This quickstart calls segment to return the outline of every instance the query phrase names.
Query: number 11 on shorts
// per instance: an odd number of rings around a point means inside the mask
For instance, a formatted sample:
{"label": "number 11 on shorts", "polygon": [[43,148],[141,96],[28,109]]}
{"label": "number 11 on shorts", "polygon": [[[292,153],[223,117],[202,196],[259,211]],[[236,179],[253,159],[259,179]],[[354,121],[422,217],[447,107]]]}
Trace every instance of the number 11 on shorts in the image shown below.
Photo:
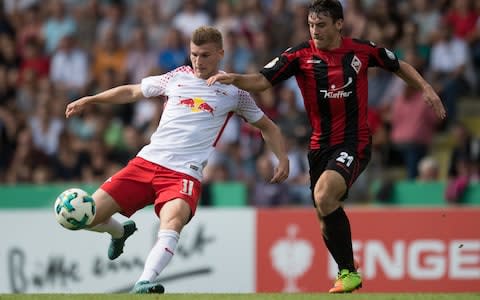
{"label": "number 11 on shorts", "polygon": [[194,183],[192,180],[184,179],[182,179],[182,189],[180,192],[183,194],[190,196],[192,196],[193,191],[193,187]]}

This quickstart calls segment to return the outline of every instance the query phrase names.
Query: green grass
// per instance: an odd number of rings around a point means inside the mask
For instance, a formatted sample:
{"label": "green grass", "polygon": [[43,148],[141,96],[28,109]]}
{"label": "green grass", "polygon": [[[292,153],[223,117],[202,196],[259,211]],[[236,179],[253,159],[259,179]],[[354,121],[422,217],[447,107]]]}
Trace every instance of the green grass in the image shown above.
{"label": "green grass", "polygon": [[122,300],[139,299],[178,300],[184,300],[188,299],[201,300],[308,300],[312,299],[321,300],[341,299],[356,300],[480,300],[480,293],[451,293],[447,294],[443,293],[428,294],[412,293],[404,293],[346,294],[342,295],[318,294],[271,294],[261,293],[259,294],[175,294],[153,295],[106,294],[15,294],[0,294],[0,300],[99,300]]}

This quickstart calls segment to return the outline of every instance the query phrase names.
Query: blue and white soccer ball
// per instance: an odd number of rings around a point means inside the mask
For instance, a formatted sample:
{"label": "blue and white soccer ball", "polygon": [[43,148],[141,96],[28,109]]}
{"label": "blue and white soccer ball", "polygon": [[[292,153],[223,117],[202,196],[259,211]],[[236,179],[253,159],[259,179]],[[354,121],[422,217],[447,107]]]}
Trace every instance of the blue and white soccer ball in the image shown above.
{"label": "blue and white soccer ball", "polygon": [[94,200],[88,193],[81,189],[77,188],[71,188],[61,193],[56,199],[54,207],[55,215],[57,222],[66,229],[73,230],[78,230],[87,227],[94,219],[96,208]]}

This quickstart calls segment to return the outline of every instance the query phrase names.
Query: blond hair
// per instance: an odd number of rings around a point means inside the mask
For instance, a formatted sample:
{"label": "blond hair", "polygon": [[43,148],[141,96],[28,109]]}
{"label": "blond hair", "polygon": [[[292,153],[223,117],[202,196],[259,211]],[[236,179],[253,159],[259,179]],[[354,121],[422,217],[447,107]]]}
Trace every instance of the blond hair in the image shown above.
{"label": "blond hair", "polygon": [[209,43],[214,43],[219,49],[223,49],[223,40],[222,35],[219,30],[213,27],[209,26],[202,26],[198,28],[193,32],[191,40],[195,45],[200,46]]}

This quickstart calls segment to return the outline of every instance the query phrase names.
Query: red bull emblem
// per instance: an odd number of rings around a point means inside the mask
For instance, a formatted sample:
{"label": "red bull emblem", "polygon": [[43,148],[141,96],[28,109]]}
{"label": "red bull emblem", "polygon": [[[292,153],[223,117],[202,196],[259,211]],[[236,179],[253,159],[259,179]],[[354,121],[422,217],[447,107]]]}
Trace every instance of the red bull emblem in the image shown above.
{"label": "red bull emblem", "polygon": [[190,108],[192,112],[198,112],[202,111],[207,112],[213,115],[215,108],[208,104],[204,99],[200,98],[188,98],[186,99],[182,99],[179,101],[179,105],[180,105]]}
{"label": "red bull emblem", "polygon": [[190,99],[181,99],[179,103],[181,105],[188,107],[193,108],[195,104],[194,99],[188,98]]}

